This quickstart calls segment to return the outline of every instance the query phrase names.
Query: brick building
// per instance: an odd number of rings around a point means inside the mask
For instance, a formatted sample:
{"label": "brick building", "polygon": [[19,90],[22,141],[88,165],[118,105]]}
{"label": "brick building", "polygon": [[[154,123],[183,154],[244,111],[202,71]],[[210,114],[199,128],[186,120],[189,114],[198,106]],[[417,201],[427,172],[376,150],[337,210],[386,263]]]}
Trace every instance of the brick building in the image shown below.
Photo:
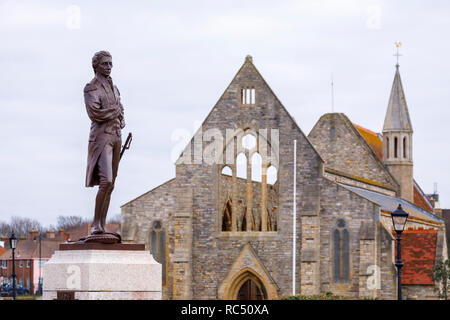
{"label": "brick building", "polygon": [[[144,243],[163,268],[163,299],[274,299],[293,293],[310,295],[327,292],[354,297],[374,297],[393,300],[396,296],[396,270],[394,264],[395,245],[390,214],[400,203],[410,215],[405,234],[405,284],[406,298],[435,298],[434,285],[430,273],[436,259],[447,257],[444,222],[433,214],[433,208],[413,177],[412,143],[413,132],[397,65],[382,135],[356,125],[342,113],[323,114],[307,137],[262,77],[249,56],[176,162],[176,177],[122,206],[122,236],[125,241]],[[412,251],[427,254],[422,259],[413,255]]]}
{"label": "brick building", "polygon": [[[67,231],[61,229],[56,233],[52,230],[45,233],[39,242],[38,231],[31,230],[27,238],[23,237],[19,239],[15,252],[15,271],[17,284],[29,289],[30,293],[35,293],[39,286],[39,279],[42,275],[43,264],[49,260],[55,251],[59,249],[59,244],[69,241],[75,241],[90,234],[90,223],[86,223],[82,225]],[[0,240],[4,242],[5,248],[3,253],[0,248],[0,284],[12,282],[12,253],[9,247],[9,239],[4,235]],[[106,224],[107,231],[112,232],[117,232],[120,227],[119,223]]]}
{"label": "brick building", "polygon": [[[20,237],[15,251],[15,263],[16,283],[21,286],[28,288],[31,293],[35,293],[39,286],[39,279],[42,275],[42,267],[45,262],[49,260],[54,251],[58,249],[59,244],[67,240],[66,235],[63,230],[59,230],[56,234],[52,229],[44,234],[40,242],[38,232],[32,229],[27,237]],[[0,257],[0,283],[12,283],[12,253],[9,247],[9,239],[4,235],[1,240],[4,241],[6,250]]]}

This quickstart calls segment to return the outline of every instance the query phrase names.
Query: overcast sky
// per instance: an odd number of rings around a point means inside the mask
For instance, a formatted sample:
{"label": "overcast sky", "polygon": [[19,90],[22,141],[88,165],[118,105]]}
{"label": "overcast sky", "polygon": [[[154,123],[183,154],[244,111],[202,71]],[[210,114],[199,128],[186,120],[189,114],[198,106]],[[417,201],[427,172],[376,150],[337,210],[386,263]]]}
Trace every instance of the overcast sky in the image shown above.
{"label": "overcast sky", "polygon": [[120,206],[175,176],[175,169],[171,154],[177,142],[170,139],[175,132],[193,132],[195,126],[206,117],[248,55],[252,55],[255,65],[304,132],[308,134],[321,115],[331,111],[330,78],[333,73],[335,92],[335,111],[345,113],[353,122],[377,132],[381,132],[395,70],[395,41],[402,41],[400,69],[413,127],[414,176],[424,191],[431,194],[437,181],[442,207],[450,207],[450,152],[448,138],[450,67],[449,53],[450,5],[449,1],[363,1],[359,0],[297,1],[191,1],[184,1],[27,1],[0,1],[0,220],[7,221],[14,215],[39,219],[44,225],[55,224],[57,215],[79,215],[92,219],[97,188],[84,187],[90,121],[86,113],[83,98],[83,86],[92,79],[91,59],[94,52],[105,49],[112,53],[114,66],[112,76],[121,93],[127,125],[122,135],[133,132],[133,144],[121,163],[108,217],[120,213]]}

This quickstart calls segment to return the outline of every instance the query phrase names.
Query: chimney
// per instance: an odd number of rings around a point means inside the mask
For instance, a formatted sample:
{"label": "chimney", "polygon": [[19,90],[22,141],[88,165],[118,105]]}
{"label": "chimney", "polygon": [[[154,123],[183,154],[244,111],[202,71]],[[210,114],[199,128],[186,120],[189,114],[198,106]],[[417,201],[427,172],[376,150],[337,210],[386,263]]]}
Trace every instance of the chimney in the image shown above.
{"label": "chimney", "polygon": [[37,230],[33,229],[30,231],[29,232],[29,240],[34,240],[38,238],[38,236],[39,232]]}
{"label": "chimney", "polygon": [[52,228],[51,230],[47,231],[46,236],[47,239],[54,239],[55,237],[55,232]]}
{"label": "chimney", "polygon": [[58,230],[58,236],[63,236],[64,234],[64,228],[63,230],[62,228]]}

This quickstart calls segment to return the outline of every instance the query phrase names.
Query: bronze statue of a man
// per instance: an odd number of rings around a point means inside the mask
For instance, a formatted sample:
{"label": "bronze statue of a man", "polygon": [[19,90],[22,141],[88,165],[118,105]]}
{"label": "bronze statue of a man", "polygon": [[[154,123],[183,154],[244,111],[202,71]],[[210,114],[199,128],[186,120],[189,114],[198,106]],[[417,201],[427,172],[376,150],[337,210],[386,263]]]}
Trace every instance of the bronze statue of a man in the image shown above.
{"label": "bronze statue of a man", "polygon": [[117,174],[121,151],[121,129],[125,127],[124,116],[124,110],[120,100],[120,94],[118,88],[114,85],[110,76],[112,65],[112,57],[110,53],[106,51],[102,51],[95,53],[92,59],[92,66],[96,75],[91,82],[86,85],[84,89],[84,96],[87,113],[92,122],[90,131],[88,151],[88,159],[86,175],[86,187],[91,187],[99,185],[95,206],[95,212],[91,230],[91,236],[106,234],[105,228],[106,218],[112,192]]}

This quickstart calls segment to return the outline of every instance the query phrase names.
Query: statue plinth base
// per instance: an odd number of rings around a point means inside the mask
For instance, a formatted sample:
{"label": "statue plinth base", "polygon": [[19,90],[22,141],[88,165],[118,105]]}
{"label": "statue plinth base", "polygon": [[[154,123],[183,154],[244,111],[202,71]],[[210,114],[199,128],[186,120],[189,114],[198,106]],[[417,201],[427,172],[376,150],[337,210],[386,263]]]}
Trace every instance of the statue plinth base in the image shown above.
{"label": "statue plinth base", "polygon": [[105,233],[96,234],[92,234],[86,237],[82,238],[77,241],[73,242],[71,242],[72,244],[93,243],[112,244],[116,244],[121,243],[121,237],[119,234],[115,233],[103,232]]}
{"label": "statue plinth base", "polygon": [[161,264],[157,263],[143,245],[135,244],[69,243],[59,245],[61,250],[55,251],[51,259],[43,265],[43,300],[64,299],[91,300],[161,300],[161,280]]}

